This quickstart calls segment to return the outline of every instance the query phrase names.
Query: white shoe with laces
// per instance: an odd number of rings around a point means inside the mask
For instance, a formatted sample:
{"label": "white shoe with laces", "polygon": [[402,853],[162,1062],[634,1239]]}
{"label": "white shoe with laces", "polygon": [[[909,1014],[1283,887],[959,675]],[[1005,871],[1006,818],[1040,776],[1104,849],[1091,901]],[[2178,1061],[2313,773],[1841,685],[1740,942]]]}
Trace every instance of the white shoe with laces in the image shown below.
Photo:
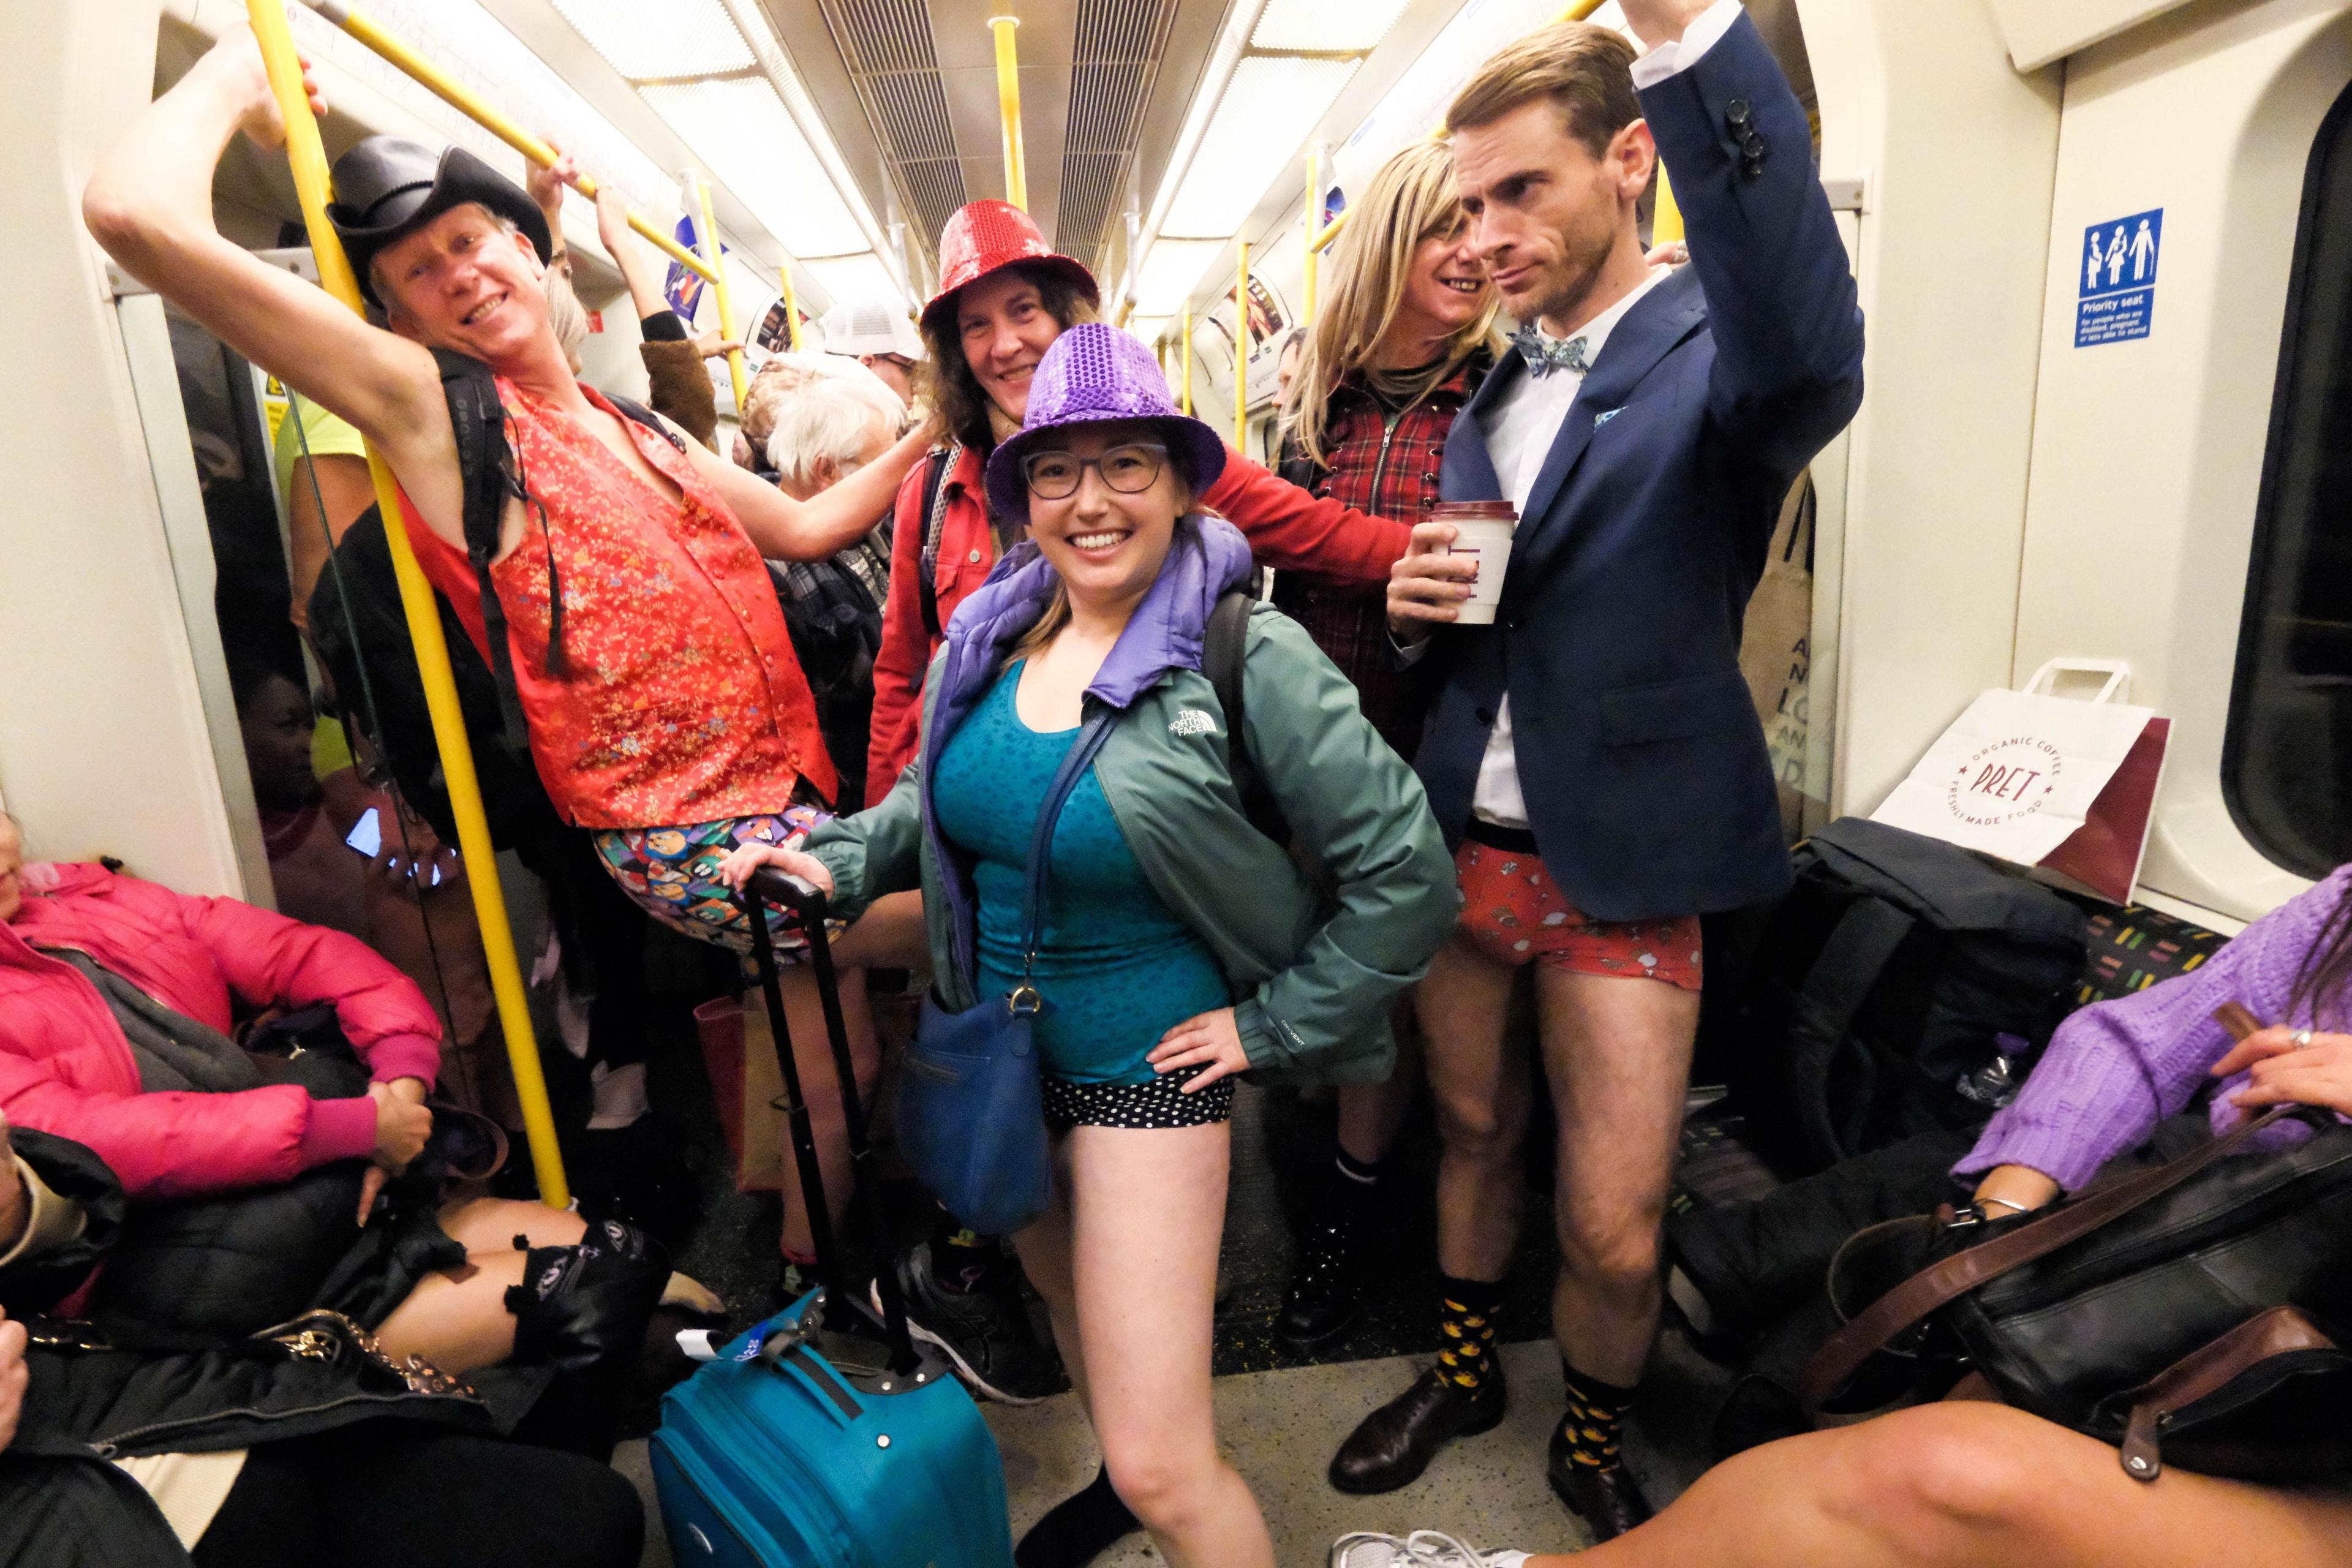
{"label": "white shoe with laces", "polygon": [[1349,1532],[1335,1541],[1328,1558],[1328,1568],[1523,1568],[1530,1554],[1511,1549],[1482,1553],[1453,1536],[1437,1531],[1420,1531],[1404,1537],[1365,1531]]}

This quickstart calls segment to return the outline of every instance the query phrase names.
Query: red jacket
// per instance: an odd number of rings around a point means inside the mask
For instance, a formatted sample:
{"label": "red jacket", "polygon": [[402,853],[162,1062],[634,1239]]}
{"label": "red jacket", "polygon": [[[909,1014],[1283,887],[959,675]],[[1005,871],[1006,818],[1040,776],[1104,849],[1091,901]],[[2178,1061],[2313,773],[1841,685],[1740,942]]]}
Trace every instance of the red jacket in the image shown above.
{"label": "red jacket", "polygon": [[[1315,496],[1237,454],[1228,443],[1224,471],[1199,500],[1201,509],[1224,516],[1245,532],[1258,559],[1280,570],[1309,570],[1333,579],[1384,583],[1409,544],[1410,528]],[[918,592],[928,518],[923,513],[929,460],[910,470],[897,498],[891,569],[882,641],[874,665],[874,693],[866,803],[878,805],[919,751],[924,675],[940,642],[926,625]],[[942,482],[945,506],[935,580],[939,626],[943,628],[964,596],[985,580],[997,558],[985,510],[982,455],[966,447]]]}
{"label": "red jacket", "polygon": [[190,897],[89,864],[28,868],[28,885],[56,875],[53,889],[27,892],[16,919],[0,928],[0,1107],[13,1122],[83,1142],[109,1163],[131,1198],[165,1198],[285,1181],[315,1165],[371,1153],[375,1144],[373,1100],[312,1100],[302,1088],[281,1084],[237,1093],[142,1092],[134,1055],[106,1002],[80,972],[35,948],[75,947],[183,1015],[226,1032],[232,1026],[232,998],[257,1006],[333,1004],[345,1034],[378,1082],[413,1076],[432,1083],[439,1065],[439,1023],[420,990],[358,940],[227,900]]}

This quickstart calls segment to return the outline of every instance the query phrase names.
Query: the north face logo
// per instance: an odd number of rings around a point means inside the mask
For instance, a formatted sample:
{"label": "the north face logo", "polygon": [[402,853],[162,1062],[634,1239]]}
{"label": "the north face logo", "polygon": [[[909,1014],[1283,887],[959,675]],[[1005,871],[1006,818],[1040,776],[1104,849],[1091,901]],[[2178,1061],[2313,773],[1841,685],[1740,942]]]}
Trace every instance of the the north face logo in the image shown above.
{"label": "the north face logo", "polygon": [[1211,714],[1200,710],[1187,709],[1181,710],[1170,722],[1171,732],[1178,736],[1189,736],[1216,733],[1216,721]]}

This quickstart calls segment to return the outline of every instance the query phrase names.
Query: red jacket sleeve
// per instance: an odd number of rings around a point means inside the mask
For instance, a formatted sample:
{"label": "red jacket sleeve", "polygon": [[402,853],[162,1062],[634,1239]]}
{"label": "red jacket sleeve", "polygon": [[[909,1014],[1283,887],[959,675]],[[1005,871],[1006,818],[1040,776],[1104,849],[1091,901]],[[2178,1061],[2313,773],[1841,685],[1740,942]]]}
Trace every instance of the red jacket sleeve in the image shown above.
{"label": "red jacket sleeve", "polygon": [[304,1149],[313,1101],[299,1086],[278,1085],[236,1093],[155,1092],[116,1095],[78,1088],[47,1071],[40,1063],[12,1055],[0,1055],[0,1101],[13,1121],[84,1143],[108,1163],[131,1199],[185,1196],[289,1181],[316,1162]]}
{"label": "red jacket sleeve", "polygon": [[932,459],[928,458],[908,472],[897,497],[891,564],[881,642],[873,667],[874,688],[866,800],[870,807],[885,799],[915,753],[919,723],[921,687],[932,649],[920,603],[921,556],[926,527],[922,500]]}
{"label": "red jacket sleeve", "polygon": [[1328,499],[1318,498],[1237,453],[1228,443],[1225,468],[1200,500],[1204,507],[1227,518],[1246,534],[1255,556],[1279,569],[1309,571],[1333,579],[1386,583],[1393,563],[1408,552],[1409,525],[1371,516]]}
{"label": "red jacket sleeve", "polygon": [[415,1076],[430,1086],[438,1075],[441,1033],[439,1020],[422,991],[394,966],[355,938],[325,928],[310,926],[233,900],[182,897],[179,901],[184,929],[210,952],[233,992],[255,1005],[305,1006],[323,1003],[333,1005],[346,1037],[378,1082]]}

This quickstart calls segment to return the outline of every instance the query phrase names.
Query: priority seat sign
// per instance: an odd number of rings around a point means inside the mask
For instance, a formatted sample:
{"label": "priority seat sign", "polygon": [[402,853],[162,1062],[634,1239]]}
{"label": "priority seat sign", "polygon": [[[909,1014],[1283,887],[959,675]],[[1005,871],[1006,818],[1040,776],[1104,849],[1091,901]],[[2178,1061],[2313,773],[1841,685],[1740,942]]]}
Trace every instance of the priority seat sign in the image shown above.
{"label": "priority seat sign", "polygon": [[2150,333],[2160,251],[2163,212],[2158,208],[2089,226],[2076,265],[2078,300],[2075,344],[2077,348],[2147,337]]}

